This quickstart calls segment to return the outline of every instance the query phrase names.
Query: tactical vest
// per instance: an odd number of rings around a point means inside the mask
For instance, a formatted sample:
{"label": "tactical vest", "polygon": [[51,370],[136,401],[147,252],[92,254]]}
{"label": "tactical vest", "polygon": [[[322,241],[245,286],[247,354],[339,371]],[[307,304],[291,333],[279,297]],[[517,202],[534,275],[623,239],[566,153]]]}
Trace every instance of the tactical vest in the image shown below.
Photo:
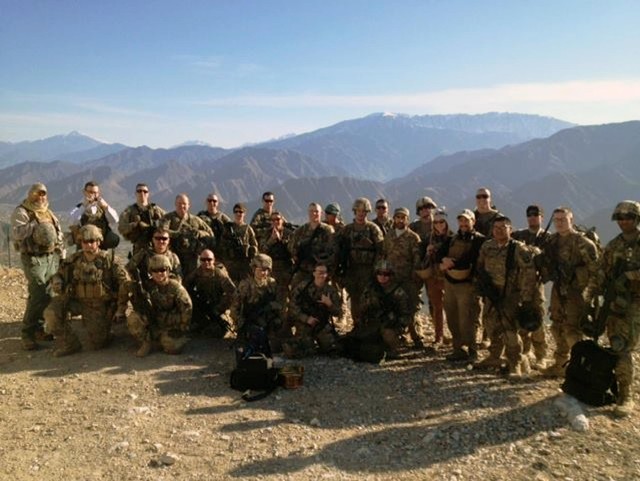
{"label": "tactical vest", "polygon": [[112,290],[114,281],[111,271],[112,265],[110,256],[99,252],[97,257],[91,261],[87,261],[82,252],[75,254],[71,261],[71,276],[75,297],[79,299],[90,300],[105,300],[112,297]]}
{"label": "tactical vest", "polygon": [[375,239],[374,235],[377,228],[374,224],[368,223],[361,229],[356,229],[354,224],[347,226],[348,233],[343,234],[348,236],[349,242],[349,251],[350,261],[352,265],[372,265],[376,259],[377,251]]}

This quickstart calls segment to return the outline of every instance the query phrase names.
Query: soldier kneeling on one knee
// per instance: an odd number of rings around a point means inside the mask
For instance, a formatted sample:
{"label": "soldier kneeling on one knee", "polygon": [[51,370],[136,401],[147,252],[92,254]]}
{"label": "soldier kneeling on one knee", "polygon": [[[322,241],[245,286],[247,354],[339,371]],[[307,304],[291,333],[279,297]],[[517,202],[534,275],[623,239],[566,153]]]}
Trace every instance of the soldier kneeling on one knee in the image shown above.
{"label": "soldier kneeling on one knee", "polygon": [[177,281],[169,277],[170,263],[167,257],[162,255],[155,255],[149,261],[149,268],[152,278],[152,283],[148,292],[138,292],[133,294],[144,297],[143,302],[133,300],[134,310],[129,316],[127,322],[130,333],[140,344],[135,356],[143,357],[149,354],[154,346],[158,346],[165,352],[169,354],[179,354],[187,342],[187,335],[192,314],[192,302],[185,288]]}

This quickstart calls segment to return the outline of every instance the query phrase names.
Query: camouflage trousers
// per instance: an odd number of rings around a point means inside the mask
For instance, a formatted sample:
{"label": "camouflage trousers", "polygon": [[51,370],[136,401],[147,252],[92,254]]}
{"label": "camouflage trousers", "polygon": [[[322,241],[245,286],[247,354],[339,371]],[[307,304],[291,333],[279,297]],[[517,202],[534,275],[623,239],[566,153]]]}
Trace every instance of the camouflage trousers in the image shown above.
{"label": "camouflage trousers", "polygon": [[550,313],[550,317],[552,322],[551,329],[552,334],[556,343],[556,349],[554,356],[556,365],[563,365],[569,359],[570,351],[574,344],[584,338],[580,324],[581,317],[585,309],[585,304],[580,293],[571,293],[561,297],[557,289],[554,287],[551,294]]}
{"label": "camouflage trousers", "polygon": [[490,357],[497,359],[501,357],[503,349],[505,351],[506,357],[510,366],[517,366],[522,362],[523,344],[516,321],[517,299],[507,297],[503,300],[501,309],[496,308],[489,300],[485,299],[484,307],[484,327],[491,342],[489,347]]}
{"label": "camouflage trousers", "polygon": [[622,349],[618,354],[618,358],[615,370],[616,376],[621,389],[629,389],[634,380],[634,369],[632,356],[632,352],[638,349],[640,337],[640,299],[635,298],[630,304],[625,314],[614,314],[610,315],[607,321],[607,335],[612,345],[621,342]]}
{"label": "camouflage trousers", "polygon": [[337,336],[329,323],[320,328],[312,327],[305,323],[299,322],[295,322],[295,337],[283,342],[284,351],[286,356],[290,358],[298,358],[310,356],[318,352],[324,354],[328,354],[336,352]]}
{"label": "camouflage trousers", "polygon": [[373,268],[371,265],[363,264],[361,265],[355,265],[350,267],[343,278],[342,282],[348,294],[350,301],[351,315],[355,326],[360,321],[363,314],[362,299],[362,295],[366,286],[373,280]]}
{"label": "camouflage trousers", "polygon": [[23,271],[27,280],[28,294],[27,304],[23,318],[22,337],[24,339],[34,340],[36,333],[42,326],[43,313],[50,301],[50,297],[47,292],[47,283],[52,276],[57,272],[59,264],[59,256],[56,254],[51,254],[39,256],[32,256],[25,254],[21,254],[21,260]]}
{"label": "camouflage trousers", "polygon": [[148,341],[159,346],[165,352],[169,354],[177,354],[181,352],[188,340],[185,333],[181,330],[174,327],[180,321],[178,316],[174,325],[166,322],[158,322],[158,319],[149,318],[134,311],[127,317],[127,326],[132,337],[141,344]]}
{"label": "camouflage trousers", "polygon": [[475,349],[477,326],[478,318],[480,314],[480,304],[471,282],[452,283],[445,279],[444,296],[444,307],[446,315],[448,327],[452,335],[452,345],[454,350],[458,350],[465,346],[471,349]]}
{"label": "camouflage trousers", "polygon": [[81,316],[83,325],[86,329],[91,349],[100,349],[106,346],[111,338],[111,327],[114,310],[113,303],[100,300],[80,300],[72,299],[68,304],[68,312],[64,312],[64,299],[62,295],[52,298],[44,312],[45,330],[55,336],[55,348],[63,351],[79,347],[80,343],[78,336],[73,328],[68,314]]}

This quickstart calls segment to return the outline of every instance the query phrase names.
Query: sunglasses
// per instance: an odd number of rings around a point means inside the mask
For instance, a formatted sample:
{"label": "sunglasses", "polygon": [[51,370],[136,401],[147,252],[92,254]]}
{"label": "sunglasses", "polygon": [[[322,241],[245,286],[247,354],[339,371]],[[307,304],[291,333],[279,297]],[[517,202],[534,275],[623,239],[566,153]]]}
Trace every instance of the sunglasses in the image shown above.
{"label": "sunglasses", "polygon": [[200,261],[203,262],[213,262],[214,259],[212,258],[204,257],[200,257]]}
{"label": "sunglasses", "polygon": [[536,217],[542,215],[539,213],[529,212],[531,213],[527,213],[527,217]]}
{"label": "sunglasses", "polygon": [[391,277],[392,273],[388,271],[379,271],[375,273],[377,274],[376,275],[384,277]]}
{"label": "sunglasses", "polygon": [[169,239],[169,237],[153,237],[154,240],[161,241],[168,241]]}
{"label": "sunglasses", "polygon": [[274,199],[263,199],[263,202],[270,203],[274,203]]}
{"label": "sunglasses", "polygon": [[237,210],[238,211],[234,211],[234,214],[243,214],[244,212],[245,211],[241,211]]}
{"label": "sunglasses", "polygon": [[154,273],[163,273],[167,271],[169,269],[165,268],[158,268],[150,270],[152,271],[150,272]]}
{"label": "sunglasses", "polygon": [[489,195],[487,194],[478,194],[477,196],[476,194],[476,199],[488,199],[489,197]]}
{"label": "sunglasses", "polygon": [[218,203],[218,199],[207,199],[207,202],[210,203]]}
{"label": "sunglasses", "polygon": [[47,192],[45,191],[38,191],[37,194],[41,196],[46,196],[47,194]]}
{"label": "sunglasses", "polygon": [[141,189],[137,189],[136,192],[139,193],[145,193],[145,194],[149,193],[149,190]]}
{"label": "sunglasses", "polygon": [[387,210],[387,206],[381,205],[380,206],[376,206],[376,209],[379,210]]}

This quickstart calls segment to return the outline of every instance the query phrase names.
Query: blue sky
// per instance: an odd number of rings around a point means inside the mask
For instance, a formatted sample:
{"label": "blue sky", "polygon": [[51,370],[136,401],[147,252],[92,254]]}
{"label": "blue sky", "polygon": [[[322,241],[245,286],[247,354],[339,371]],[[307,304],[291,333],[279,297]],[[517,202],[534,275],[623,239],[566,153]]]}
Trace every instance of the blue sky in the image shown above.
{"label": "blue sky", "polygon": [[311,130],[343,120],[382,111],[416,114],[471,113],[506,111],[549,115],[584,125],[640,119],[640,1],[382,1],[265,1],[69,1],[0,0],[0,140],[13,141],[39,138],[76,130],[106,141],[164,148],[194,138],[225,148]]}

